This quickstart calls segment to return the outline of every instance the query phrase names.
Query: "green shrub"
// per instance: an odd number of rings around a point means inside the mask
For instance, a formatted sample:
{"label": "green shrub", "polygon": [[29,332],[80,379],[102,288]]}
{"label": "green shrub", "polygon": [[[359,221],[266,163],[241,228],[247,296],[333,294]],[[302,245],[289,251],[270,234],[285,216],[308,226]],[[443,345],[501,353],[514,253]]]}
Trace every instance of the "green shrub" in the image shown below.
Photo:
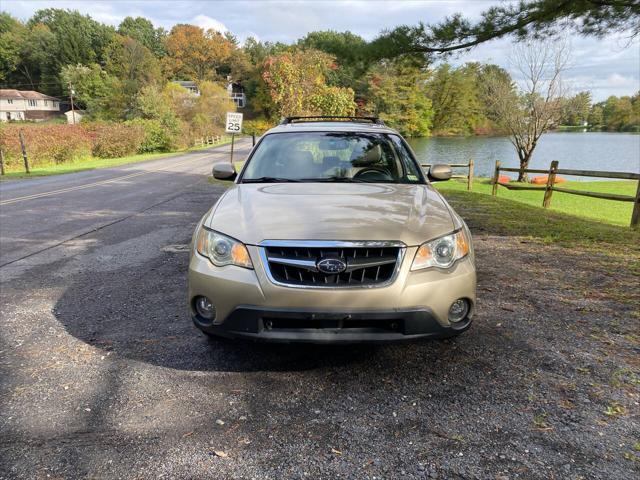
{"label": "green shrub", "polygon": [[117,158],[132,155],[138,152],[145,138],[145,132],[143,127],[139,125],[110,123],[108,124],[100,124],[95,129],[95,137],[92,150],[93,156],[101,158]]}
{"label": "green shrub", "polygon": [[126,123],[128,125],[142,128],[144,136],[138,149],[138,153],[160,152],[164,152],[172,150],[175,144],[175,137],[170,130],[165,128],[159,120],[135,119]]}

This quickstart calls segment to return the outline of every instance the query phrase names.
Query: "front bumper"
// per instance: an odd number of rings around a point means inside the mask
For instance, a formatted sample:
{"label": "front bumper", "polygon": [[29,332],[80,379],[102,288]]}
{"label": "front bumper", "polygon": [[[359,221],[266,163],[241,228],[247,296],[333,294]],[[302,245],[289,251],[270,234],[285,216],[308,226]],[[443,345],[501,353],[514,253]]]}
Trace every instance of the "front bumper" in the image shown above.
{"label": "front bumper", "polygon": [[[392,284],[377,288],[333,288],[319,289],[293,288],[274,284],[269,280],[261,260],[259,247],[247,245],[255,270],[230,265],[218,268],[196,252],[192,252],[189,267],[189,303],[191,315],[197,327],[208,333],[275,341],[344,342],[405,340],[426,337],[445,337],[455,335],[469,327],[475,306],[476,275],[473,257],[469,256],[459,261],[448,270],[430,269],[411,272],[410,265],[418,247],[408,247],[398,274]],[[448,323],[448,312],[452,303],[459,298],[467,299],[471,306],[469,317],[455,325]],[[200,295],[208,297],[216,307],[216,318],[212,323],[198,317],[194,309],[194,298]]]}
{"label": "front bumper", "polygon": [[197,327],[208,333],[233,338],[244,338],[261,341],[282,342],[336,343],[377,342],[388,342],[412,340],[423,338],[448,338],[459,334],[469,328],[471,322],[469,318],[448,327],[442,327],[429,310],[328,312],[311,310],[267,309],[249,306],[239,306],[220,324],[205,322],[197,315],[191,315]]}

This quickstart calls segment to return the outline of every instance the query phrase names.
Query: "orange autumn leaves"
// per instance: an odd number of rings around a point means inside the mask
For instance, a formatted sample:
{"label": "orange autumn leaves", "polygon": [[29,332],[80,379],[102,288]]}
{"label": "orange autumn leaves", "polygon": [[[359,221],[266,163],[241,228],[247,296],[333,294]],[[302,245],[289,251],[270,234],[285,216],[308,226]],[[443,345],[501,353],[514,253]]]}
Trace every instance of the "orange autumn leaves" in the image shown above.
{"label": "orange autumn leaves", "polygon": [[205,30],[198,26],[182,24],[174,26],[165,40],[165,46],[167,53],[163,63],[164,70],[171,76],[178,78],[187,78],[199,81],[213,79],[219,67],[229,60],[236,46],[228,37],[212,29]]}
{"label": "orange autumn leaves", "polygon": [[313,49],[301,49],[266,58],[264,65],[262,78],[267,86],[269,94],[280,116],[305,115],[353,115],[356,107],[353,89],[327,85],[327,77],[331,71],[337,68],[334,57],[326,53]]}

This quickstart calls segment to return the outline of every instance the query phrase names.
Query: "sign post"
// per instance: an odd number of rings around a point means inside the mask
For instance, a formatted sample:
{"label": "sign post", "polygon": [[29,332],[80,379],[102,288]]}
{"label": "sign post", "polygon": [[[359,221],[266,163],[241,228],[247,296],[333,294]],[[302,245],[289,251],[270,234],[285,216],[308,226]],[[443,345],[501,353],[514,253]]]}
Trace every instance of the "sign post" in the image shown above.
{"label": "sign post", "polygon": [[225,133],[231,133],[232,137],[231,146],[231,156],[230,161],[233,166],[233,160],[234,144],[235,134],[240,133],[242,128],[243,114],[235,112],[227,112],[226,119]]}

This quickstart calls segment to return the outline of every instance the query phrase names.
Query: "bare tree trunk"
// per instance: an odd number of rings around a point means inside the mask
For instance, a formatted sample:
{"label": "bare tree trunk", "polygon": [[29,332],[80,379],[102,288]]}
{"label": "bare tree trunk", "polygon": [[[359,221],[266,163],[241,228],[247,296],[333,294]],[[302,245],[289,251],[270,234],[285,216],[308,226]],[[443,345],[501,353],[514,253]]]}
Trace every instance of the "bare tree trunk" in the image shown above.
{"label": "bare tree trunk", "polygon": [[528,169],[531,156],[532,152],[524,152],[520,159],[520,170],[518,174],[517,182],[528,182],[528,174],[523,170]]}
{"label": "bare tree trunk", "polygon": [[569,47],[565,40],[561,38],[547,41],[534,41],[516,45],[512,59],[512,63],[522,78],[520,86],[498,74],[487,79],[487,87],[489,102],[489,116],[509,133],[510,140],[516,149],[520,164],[519,169],[518,182],[528,181],[528,175],[523,171],[529,167],[530,160],[540,137],[558,122],[562,113],[563,86],[561,76],[566,69],[569,56]]}

